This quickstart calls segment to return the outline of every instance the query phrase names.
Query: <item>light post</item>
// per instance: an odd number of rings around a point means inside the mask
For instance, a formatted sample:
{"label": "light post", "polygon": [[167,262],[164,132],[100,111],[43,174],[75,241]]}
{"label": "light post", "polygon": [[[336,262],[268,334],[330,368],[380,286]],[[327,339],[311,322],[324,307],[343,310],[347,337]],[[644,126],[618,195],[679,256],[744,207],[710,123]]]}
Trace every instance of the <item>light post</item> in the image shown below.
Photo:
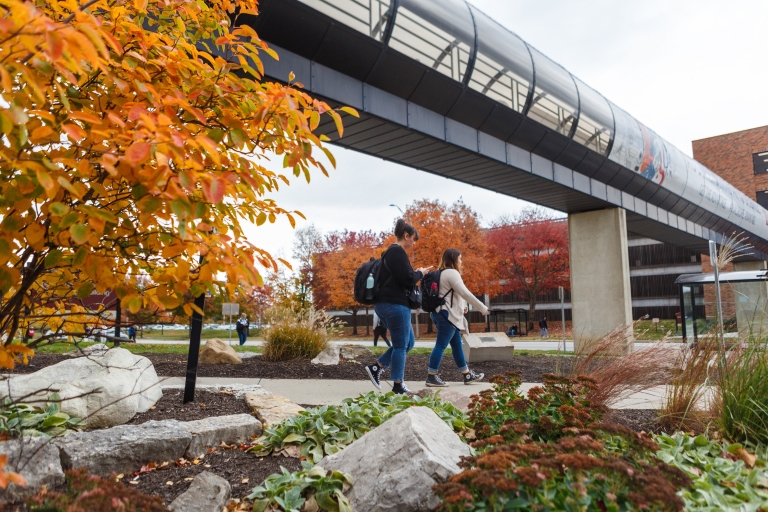
{"label": "light post", "polygon": [[390,204],[389,206],[391,207],[395,207],[396,208],[400,211],[401,215],[405,216],[404,212],[398,205],[394,204]]}

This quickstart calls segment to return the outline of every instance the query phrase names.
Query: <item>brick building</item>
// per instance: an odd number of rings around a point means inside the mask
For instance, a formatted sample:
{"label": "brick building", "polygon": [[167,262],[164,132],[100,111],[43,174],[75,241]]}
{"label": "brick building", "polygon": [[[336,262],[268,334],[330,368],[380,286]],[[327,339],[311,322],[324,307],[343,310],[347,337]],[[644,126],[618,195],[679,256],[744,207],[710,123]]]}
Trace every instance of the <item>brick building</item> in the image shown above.
{"label": "brick building", "polygon": [[[768,126],[755,128],[693,141],[693,157],[749,197],[754,197],[756,202],[768,210]],[[722,292],[723,316],[726,320],[735,316],[735,297],[732,289],[725,287]],[[707,316],[713,316],[716,308],[708,306],[714,304],[714,290],[707,286],[704,292]],[[713,272],[708,256],[704,255],[702,259],[703,272]]]}

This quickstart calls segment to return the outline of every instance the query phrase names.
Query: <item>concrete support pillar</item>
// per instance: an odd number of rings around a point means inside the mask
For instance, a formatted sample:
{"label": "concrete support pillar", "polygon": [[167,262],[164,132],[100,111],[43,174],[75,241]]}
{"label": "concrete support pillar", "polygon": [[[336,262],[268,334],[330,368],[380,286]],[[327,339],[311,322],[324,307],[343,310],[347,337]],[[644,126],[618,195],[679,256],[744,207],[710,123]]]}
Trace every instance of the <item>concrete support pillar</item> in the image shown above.
{"label": "concrete support pillar", "polygon": [[[630,326],[632,322],[631,294],[625,209],[614,208],[568,215],[570,258],[570,271],[572,302],[573,332],[576,352],[588,350],[590,345],[618,327]],[[634,338],[630,335],[623,353],[630,352]]]}
{"label": "concrete support pillar", "polygon": [[[739,335],[743,338],[751,336],[763,338],[768,334],[768,284],[764,282],[754,282],[750,283],[734,283],[733,286],[736,303],[736,318]],[[766,269],[766,261],[754,261],[750,262],[733,262],[733,271],[762,270]]]}

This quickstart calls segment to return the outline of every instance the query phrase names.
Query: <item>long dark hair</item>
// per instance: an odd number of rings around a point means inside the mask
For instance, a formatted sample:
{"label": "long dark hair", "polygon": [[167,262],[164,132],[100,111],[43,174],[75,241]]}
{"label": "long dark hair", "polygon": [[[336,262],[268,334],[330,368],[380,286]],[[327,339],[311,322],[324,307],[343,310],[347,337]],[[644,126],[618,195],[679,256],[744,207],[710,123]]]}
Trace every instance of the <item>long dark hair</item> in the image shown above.
{"label": "long dark hair", "polygon": [[406,234],[410,235],[414,241],[419,241],[419,235],[418,231],[411,225],[407,223],[402,218],[397,220],[394,231],[395,236],[398,240],[402,240]]}
{"label": "long dark hair", "polygon": [[449,248],[443,252],[439,266],[439,270],[452,269],[456,270],[460,273],[463,271],[459,262],[459,258],[461,255],[461,251],[453,248]]}

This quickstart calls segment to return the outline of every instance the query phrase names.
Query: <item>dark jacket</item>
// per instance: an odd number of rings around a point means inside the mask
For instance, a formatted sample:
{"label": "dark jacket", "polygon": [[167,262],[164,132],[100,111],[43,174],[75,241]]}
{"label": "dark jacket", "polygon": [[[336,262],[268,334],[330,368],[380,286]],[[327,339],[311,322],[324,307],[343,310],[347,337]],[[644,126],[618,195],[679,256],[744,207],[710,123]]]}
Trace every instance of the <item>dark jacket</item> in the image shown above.
{"label": "dark jacket", "polygon": [[396,244],[392,244],[385,252],[382,257],[386,264],[382,265],[380,277],[382,286],[379,290],[376,302],[384,302],[409,306],[406,290],[410,290],[414,285],[422,279],[422,273],[414,270],[411,265],[407,254],[403,248]]}

